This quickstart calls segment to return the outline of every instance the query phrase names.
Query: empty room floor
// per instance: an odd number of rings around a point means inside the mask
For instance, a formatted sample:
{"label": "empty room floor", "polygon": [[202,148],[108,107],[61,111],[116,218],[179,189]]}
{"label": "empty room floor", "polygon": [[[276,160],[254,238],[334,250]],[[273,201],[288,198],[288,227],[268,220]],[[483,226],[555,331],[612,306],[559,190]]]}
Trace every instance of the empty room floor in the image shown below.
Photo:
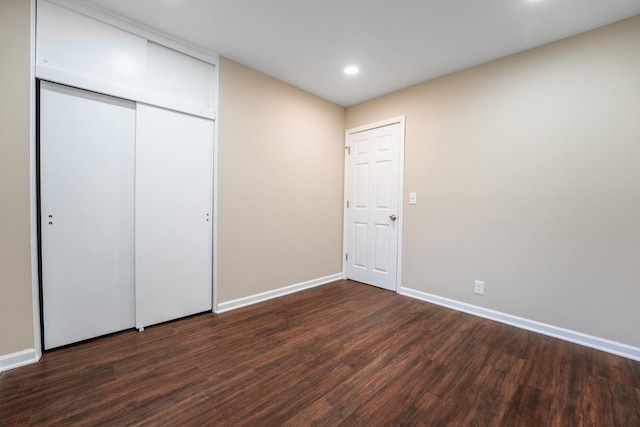
{"label": "empty room floor", "polygon": [[640,363],[409,298],[360,283],[344,280],[222,314],[203,314],[151,327],[142,332],[128,331],[47,352],[39,363],[0,373],[0,425],[115,425],[344,426],[446,425],[459,426],[640,426]]}

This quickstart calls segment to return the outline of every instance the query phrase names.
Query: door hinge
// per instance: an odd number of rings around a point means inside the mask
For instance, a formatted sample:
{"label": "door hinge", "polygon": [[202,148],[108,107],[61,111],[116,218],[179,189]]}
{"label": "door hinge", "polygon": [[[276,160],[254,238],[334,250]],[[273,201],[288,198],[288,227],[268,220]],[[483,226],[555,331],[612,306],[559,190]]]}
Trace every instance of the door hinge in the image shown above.
{"label": "door hinge", "polygon": [[348,209],[349,207],[349,202],[347,199],[346,206]]}
{"label": "door hinge", "polygon": [[347,155],[350,155],[350,148],[349,146],[345,146],[345,150],[347,151]]}
{"label": "door hinge", "polygon": [[345,256],[345,261],[348,261],[348,253],[346,253]]}

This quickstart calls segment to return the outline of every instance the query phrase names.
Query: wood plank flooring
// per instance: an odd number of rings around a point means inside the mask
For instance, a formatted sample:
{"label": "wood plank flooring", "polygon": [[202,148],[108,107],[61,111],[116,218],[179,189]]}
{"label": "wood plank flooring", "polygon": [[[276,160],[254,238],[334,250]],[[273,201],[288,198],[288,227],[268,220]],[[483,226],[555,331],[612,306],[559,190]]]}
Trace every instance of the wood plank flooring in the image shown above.
{"label": "wood plank flooring", "polygon": [[640,426],[640,363],[419,301],[355,282],[341,281],[220,315],[204,314],[137,331],[128,331],[46,353],[39,363],[0,374],[0,425],[111,425],[312,426]]}

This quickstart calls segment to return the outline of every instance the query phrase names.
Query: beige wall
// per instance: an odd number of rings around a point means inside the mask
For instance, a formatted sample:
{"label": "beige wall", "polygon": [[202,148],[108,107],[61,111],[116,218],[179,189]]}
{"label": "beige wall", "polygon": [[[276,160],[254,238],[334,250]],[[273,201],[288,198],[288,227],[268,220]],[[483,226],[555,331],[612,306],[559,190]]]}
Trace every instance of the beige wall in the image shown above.
{"label": "beige wall", "polygon": [[218,135],[219,139],[218,176],[218,302],[224,302],[341,272],[342,233],[344,109],[307,93],[226,59],[220,58]]}
{"label": "beige wall", "polygon": [[[403,283],[406,287],[640,347],[640,224],[640,16],[579,36],[437,79],[347,109],[347,128],[406,114],[405,192],[418,192],[418,205],[404,207]],[[472,293],[474,279],[486,280],[484,297]]]}
{"label": "beige wall", "polygon": [[2,99],[0,106],[0,195],[1,199],[0,220],[0,356],[34,347],[32,301],[30,234],[30,125],[29,117],[30,107],[30,2],[23,0],[1,0],[0,6],[0,92]]}

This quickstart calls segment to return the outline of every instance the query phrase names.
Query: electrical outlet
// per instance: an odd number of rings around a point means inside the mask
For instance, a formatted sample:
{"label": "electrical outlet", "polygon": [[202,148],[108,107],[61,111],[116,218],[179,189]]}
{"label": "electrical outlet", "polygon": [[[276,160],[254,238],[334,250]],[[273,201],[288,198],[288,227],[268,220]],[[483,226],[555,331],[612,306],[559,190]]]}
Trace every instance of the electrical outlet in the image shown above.
{"label": "electrical outlet", "polygon": [[475,279],[474,286],[474,293],[480,295],[484,295],[484,281],[476,280]]}

